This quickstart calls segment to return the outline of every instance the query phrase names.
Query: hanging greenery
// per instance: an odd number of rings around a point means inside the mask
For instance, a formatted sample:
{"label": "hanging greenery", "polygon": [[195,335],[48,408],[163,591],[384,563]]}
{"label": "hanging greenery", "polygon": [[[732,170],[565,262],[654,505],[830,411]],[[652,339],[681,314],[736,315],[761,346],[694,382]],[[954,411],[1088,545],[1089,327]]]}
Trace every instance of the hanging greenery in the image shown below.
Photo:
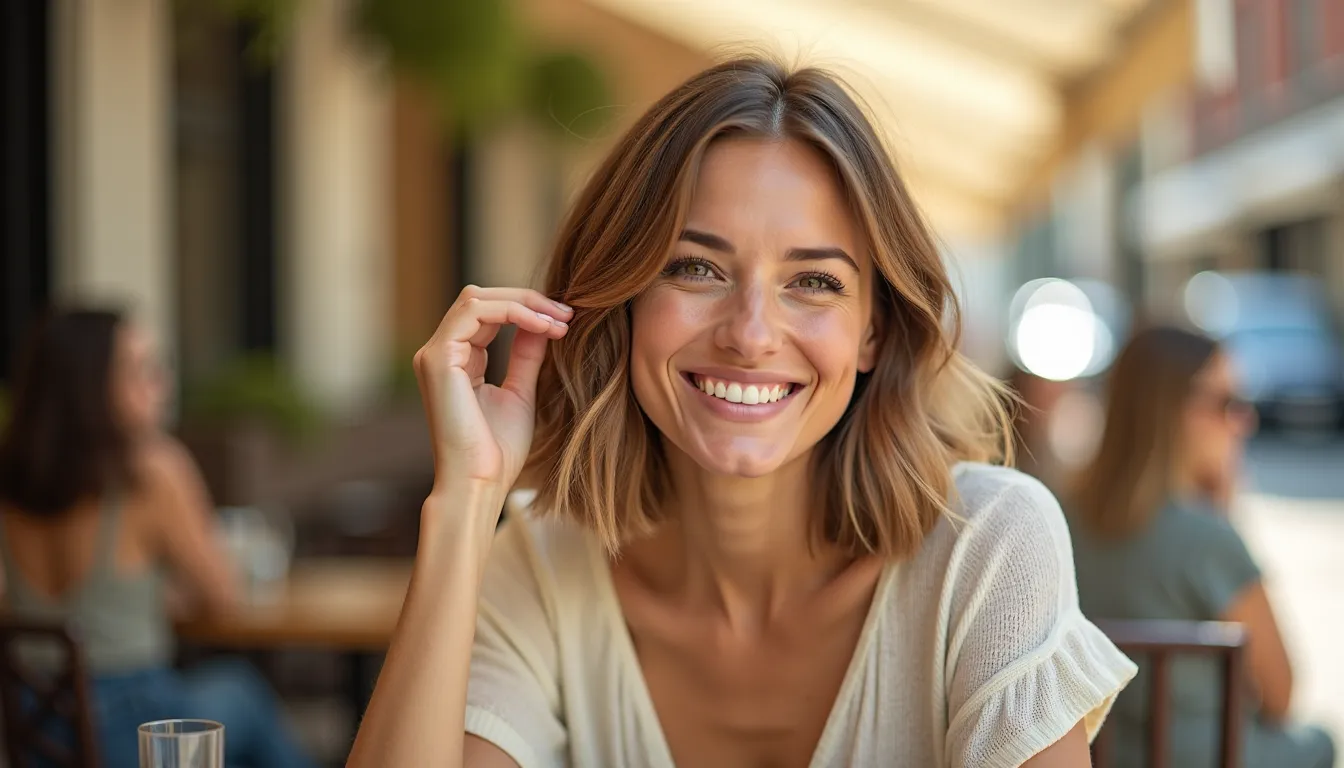
{"label": "hanging greenery", "polygon": [[465,0],[430,2],[423,0],[358,0],[354,10],[357,29],[385,50],[397,71],[425,84],[442,98],[446,111],[459,121],[474,123],[507,111],[518,102],[522,84],[519,75],[525,47],[508,0]]}
{"label": "hanging greenery", "polygon": [[179,2],[210,6],[216,11],[228,14],[244,23],[248,30],[247,53],[254,63],[264,65],[274,62],[291,30],[302,0],[179,0]]}
{"label": "hanging greenery", "polygon": [[611,98],[606,78],[600,69],[587,57],[577,51],[568,50],[544,53],[531,60],[527,80],[527,108],[538,123],[557,135],[582,139],[592,139],[606,128],[612,113]]}
{"label": "hanging greenery", "polygon": [[[604,74],[590,58],[577,50],[538,50],[538,46],[524,34],[514,15],[513,0],[350,0],[353,29],[384,52],[398,74],[419,82],[440,98],[445,116],[460,130],[473,133],[488,130],[499,118],[525,111],[551,132],[564,137],[590,138],[604,129],[610,115],[609,89]],[[256,55],[274,59],[294,25],[301,3],[316,0],[179,0],[183,2],[209,2],[250,23],[255,33],[249,47]]]}

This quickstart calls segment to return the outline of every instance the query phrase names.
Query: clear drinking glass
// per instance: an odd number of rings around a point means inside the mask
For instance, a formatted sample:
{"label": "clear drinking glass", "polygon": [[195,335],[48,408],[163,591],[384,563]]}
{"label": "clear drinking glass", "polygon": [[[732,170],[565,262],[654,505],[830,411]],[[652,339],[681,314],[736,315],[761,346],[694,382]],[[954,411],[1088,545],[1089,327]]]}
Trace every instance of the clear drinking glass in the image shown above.
{"label": "clear drinking glass", "polygon": [[177,719],[151,722],[140,725],[138,731],[140,768],[224,768],[224,726],[217,722],[205,720]]}

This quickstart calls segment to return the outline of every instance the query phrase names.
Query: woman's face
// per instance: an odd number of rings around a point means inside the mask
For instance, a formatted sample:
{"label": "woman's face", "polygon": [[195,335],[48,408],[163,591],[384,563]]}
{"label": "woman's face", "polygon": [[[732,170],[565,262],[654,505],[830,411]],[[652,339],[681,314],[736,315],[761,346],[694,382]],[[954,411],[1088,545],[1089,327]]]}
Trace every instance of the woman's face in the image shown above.
{"label": "woman's face", "polygon": [[1181,450],[1185,458],[1185,464],[1199,481],[1222,478],[1235,471],[1240,460],[1245,441],[1255,428],[1256,420],[1253,408],[1238,397],[1238,383],[1232,362],[1223,353],[1216,353],[1195,377],[1183,411]]}
{"label": "woman's face", "polygon": [[117,418],[121,426],[134,434],[157,428],[161,419],[166,393],[163,375],[150,338],[140,328],[124,324],[117,332],[113,356],[111,375],[112,404]]}
{"label": "woman's face", "polygon": [[799,142],[728,138],[712,143],[704,156],[684,227],[661,276],[634,302],[631,376],[637,401],[670,445],[712,473],[754,477],[764,475],[805,454],[836,425],[849,404],[858,372],[872,370],[877,347],[872,308],[874,269],[834,169],[819,152]]}

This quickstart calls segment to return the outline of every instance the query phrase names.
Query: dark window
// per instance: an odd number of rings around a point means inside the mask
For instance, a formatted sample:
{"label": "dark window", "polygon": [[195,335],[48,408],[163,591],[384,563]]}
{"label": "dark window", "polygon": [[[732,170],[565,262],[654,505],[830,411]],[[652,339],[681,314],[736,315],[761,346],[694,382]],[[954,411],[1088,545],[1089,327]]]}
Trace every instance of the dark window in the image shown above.
{"label": "dark window", "polygon": [[0,202],[0,250],[4,260],[0,272],[0,382],[8,381],[11,365],[31,321],[49,299],[51,276],[51,216],[52,180],[49,137],[53,134],[50,122],[50,5],[45,2],[8,2],[0,12],[0,115]]}
{"label": "dark window", "polygon": [[1290,267],[1290,261],[1288,243],[1288,226],[1274,226],[1263,231],[1260,236],[1261,244],[1261,256],[1264,267],[1270,271],[1287,271]]}
{"label": "dark window", "polygon": [[239,190],[239,207],[242,251],[240,257],[241,348],[250,352],[271,352],[278,348],[277,318],[276,177],[275,84],[274,69],[247,57],[246,47],[251,31],[239,29],[237,53],[245,59],[239,71],[239,108],[241,171]]}
{"label": "dark window", "polygon": [[267,59],[248,49],[250,35],[230,16],[201,3],[173,3],[175,166],[174,186],[176,226],[175,252],[181,370],[188,381],[210,376],[241,352],[273,352],[278,344],[274,71]]}
{"label": "dark window", "polygon": [[1267,270],[1301,272],[1323,276],[1327,273],[1327,240],[1325,219],[1317,217],[1273,226],[1262,231],[1260,237],[1262,264]]}

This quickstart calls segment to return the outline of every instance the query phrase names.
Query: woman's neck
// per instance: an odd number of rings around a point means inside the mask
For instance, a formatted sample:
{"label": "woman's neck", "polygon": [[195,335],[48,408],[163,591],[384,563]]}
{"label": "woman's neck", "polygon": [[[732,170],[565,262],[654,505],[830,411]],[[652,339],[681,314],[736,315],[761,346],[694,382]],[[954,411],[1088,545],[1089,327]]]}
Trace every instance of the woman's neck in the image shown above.
{"label": "woman's neck", "polygon": [[660,590],[677,594],[689,604],[721,612],[732,628],[750,632],[765,628],[790,603],[815,593],[855,558],[815,537],[815,508],[808,457],[802,457],[766,477],[746,478],[710,474],[684,456],[669,457],[674,493],[668,512],[668,521],[652,538],[637,545],[632,553],[639,559],[641,569],[657,582]]}

